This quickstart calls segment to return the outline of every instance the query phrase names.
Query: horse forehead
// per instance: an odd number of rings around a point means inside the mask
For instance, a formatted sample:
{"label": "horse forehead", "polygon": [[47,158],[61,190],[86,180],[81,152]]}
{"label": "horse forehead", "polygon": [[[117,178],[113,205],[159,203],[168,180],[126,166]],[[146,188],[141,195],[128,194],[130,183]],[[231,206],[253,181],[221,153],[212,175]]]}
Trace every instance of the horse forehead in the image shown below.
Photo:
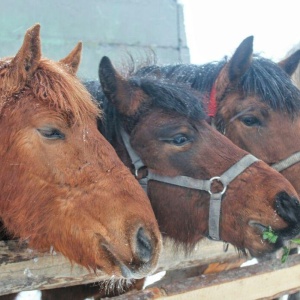
{"label": "horse forehead", "polygon": [[271,108],[263,101],[261,97],[255,94],[249,95],[237,91],[237,92],[228,93],[226,97],[221,101],[220,102],[220,111],[227,112],[225,111],[232,112],[240,112],[245,109],[254,111],[255,110],[259,111],[260,110],[267,110]]}
{"label": "horse forehead", "polygon": [[157,107],[153,107],[141,118],[140,119],[140,123],[141,127],[144,126],[152,128],[159,128],[163,126],[171,126],[169,127],[176,126],[183,126],[191,123],[191,122],[188,117],[175,111],[165,109]]}

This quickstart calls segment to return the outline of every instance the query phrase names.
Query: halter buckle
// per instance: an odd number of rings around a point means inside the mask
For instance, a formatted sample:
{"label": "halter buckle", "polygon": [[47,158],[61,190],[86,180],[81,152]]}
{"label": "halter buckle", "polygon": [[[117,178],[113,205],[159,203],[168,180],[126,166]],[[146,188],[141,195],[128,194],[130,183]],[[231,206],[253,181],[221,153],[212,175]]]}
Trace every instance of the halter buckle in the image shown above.
{"label": "halter buckle", "polygon": [[134,171],[134,175],[137,180],[140,180],[146,178],[148,175],[148,169],[144,166],[141,167],[137,169],[135,167]]}
{"label": "halter buckle", "polygon": [[210,195],[215,194],[211,191],[211,187],[214,180],[218,181],[219,182],[223,185],[223,189],[220,193],[219,191],[219,194],[223,195],[225,192],[227,188],[227,185],[223,182],[221,177],[217,176],[214,177],[213,176],[210,180],[209,178],[210,184],[208,192]]}

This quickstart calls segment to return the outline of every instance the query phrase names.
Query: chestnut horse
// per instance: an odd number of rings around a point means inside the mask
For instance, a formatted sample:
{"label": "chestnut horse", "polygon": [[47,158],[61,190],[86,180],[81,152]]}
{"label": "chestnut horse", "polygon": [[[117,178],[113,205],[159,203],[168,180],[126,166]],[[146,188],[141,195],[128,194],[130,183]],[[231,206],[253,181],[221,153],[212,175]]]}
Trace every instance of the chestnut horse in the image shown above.
{"label": "chestnut horse", "polygon": [[273,62],[258,55],[253,55],[253,37],[251,36],[243,41],[229,60],[225,59],[218,62],[213,62],[202,65],[183,64],[160,66],[146,66],[137,71],[137,76],[148,76],[152,74],[169,78],[177,82],[187,84],[207,96],[201,99],[206,108],[208,119],[220,132],[241,148],[261,159],[279,171],[292,183],[300,196],[300,189],[300,92],[292,83],[290,76],[295,70],[299,62],[300,56],[299,50],[278,64]]}
{"label": "chestnut horse", "polygon": [[140,278],[146,276],[155,269],[161,249],[161,237],[156,220],[148,198],[128,169],[120,160],[112,147],[98,131],[96,121],[100,111],[84,87],[75,76],[80,60],[81,43],[65,58],[56,62],[41,57],[40,25],[36,24],[26,32],[23,43],[16,56],[0,59],[0,156],[1,160],[0,177],[0,216],[8,233],[28,242],[29,246],[39,251],[48,251],[52,249],[60,252],[72,261],[94,271],[100,270],[118,278]]}

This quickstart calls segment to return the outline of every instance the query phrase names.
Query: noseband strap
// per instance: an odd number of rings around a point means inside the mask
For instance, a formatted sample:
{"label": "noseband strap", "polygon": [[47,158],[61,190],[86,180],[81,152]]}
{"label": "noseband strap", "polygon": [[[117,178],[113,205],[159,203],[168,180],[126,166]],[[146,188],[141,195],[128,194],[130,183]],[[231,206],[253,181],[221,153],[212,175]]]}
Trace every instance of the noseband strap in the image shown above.
{"label": "noseband strap", "polygon": [[[232,166],[220,176],[212,178],[208,180],[202,180],[184,176],[174,176],[174,177],[159,175],[149,168],[147,176],[139,180],[139,181],[147,194],[148,181],[151,180],[157,181],[169,184],[197,190],[202,190],[208,192],[210,195],[209,220],[209,237],[214,240],[220,240],[219,229],[220,225],[221,203],[222,197],[226,190],[229,183],[231,182],[246,169],[252,164],[259,160],[251,154],[248,154]],[[136,178],[140,168],[145,166],[140,158],[131,146],[129,136],[121,126],[120,132],[125,146],[135,168],[135,172]],[[218,181],[222,183],[223,187],[222,191],[214,193],[211,188],[213,181]]]}
{"label": "noseband strap", "polygon": [[300,151],[293,154],[285,159],[282,160],[270,166],[273,168],[277,171],[280,172],[286,169],[295,164],[300,162]]}

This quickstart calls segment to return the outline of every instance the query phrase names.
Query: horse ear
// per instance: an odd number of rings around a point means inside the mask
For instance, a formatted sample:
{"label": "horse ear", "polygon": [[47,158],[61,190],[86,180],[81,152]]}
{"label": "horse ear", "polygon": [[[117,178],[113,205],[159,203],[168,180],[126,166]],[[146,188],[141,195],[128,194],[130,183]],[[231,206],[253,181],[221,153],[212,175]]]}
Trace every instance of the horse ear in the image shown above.
{"label": "horse ear", "polygon": [[278,63],[279,66],[290,76],[292,76],[299,64],[300,58],[300,49],[299,49],[288,57]]}
{"label": "horse ear", "polygon": [[132,86],[131,84],[116,71],[108,57],[104,56],[100,61],[98,73],[103,92],[109,101],[112,102],[119,112],[125,115],[129,116],[135,113],[140,104],[141,94],[142,91],[137,87]]}
{"label": "horse ear", "polygon": [[66,65],[69,72],[73,75],[75,75],[76,74],[81,60],[82,46],[82,42],[79,42],[71,52],[64,58],[58,61],[64,65]]}
{"label": "horse ear", "polygon": [[11,71],[10,75],[11,75],[15,85],[26,82],[32,75],[38,67],[41,56],[40,28],[40,24],[36,24],[27,30],[25,34],[23,43],[20,49],[16,55],[13,59],[10,67]]}
{"label": "horse ear", "polygon": [[245,38],[238,47],[229,61],[222,70],[219,75],[216,81],[217,97],[222,95],[228,85],[233,84],[240,79],[249,68],[252,61],[253,51],[253,36],[248,36],[250,37]]}

